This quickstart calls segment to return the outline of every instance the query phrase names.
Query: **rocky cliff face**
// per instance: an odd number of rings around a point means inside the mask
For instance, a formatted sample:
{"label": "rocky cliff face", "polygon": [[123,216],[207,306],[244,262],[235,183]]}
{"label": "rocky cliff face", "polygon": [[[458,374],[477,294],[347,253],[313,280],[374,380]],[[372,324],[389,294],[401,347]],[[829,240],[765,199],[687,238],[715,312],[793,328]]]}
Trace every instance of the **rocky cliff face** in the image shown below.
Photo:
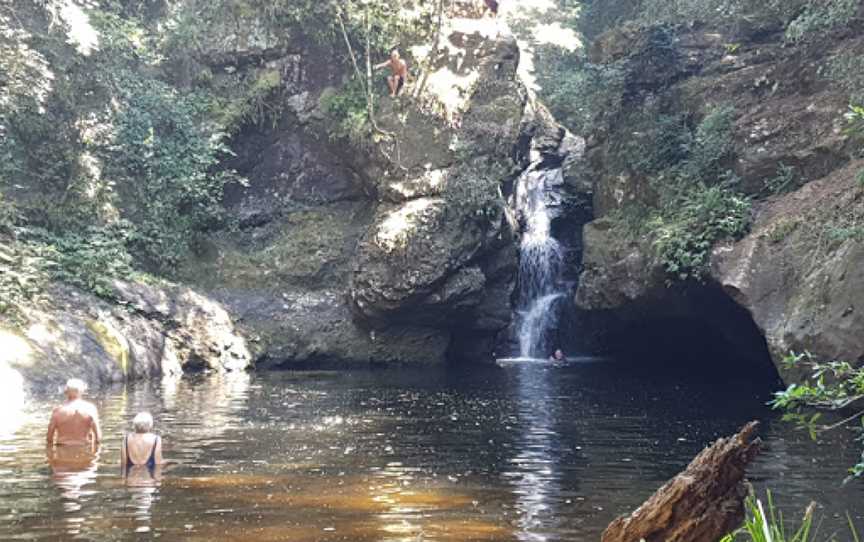
{"label": "rocky cliff face", "polygon": [[376,115],[380,142],[362,148],[331,137],[322,101],[340,85],[340,73],[309,73],[313,57],[300,55],[287,101],[292,106],[275,130],[244,132],[236,139],[237,167],[250,181],[249,187],[231,194],[229,203],[240,224],[239,231],[214,235],[201,256],[187,264],[183,279],[222,302],[248,338],[259,367],[346,366],[395,363],[439,364],[449,357],[488,358],[507,333],[517,260],[505,199],[511,183],[527,165],[532,140],[542,133],[557,150],[565,133],[530,97],[516,74],[520,51],[514,39],[495,22],[454,18],[443,29],[441,46],[422,93],[416,80],[397,101],[383,95],[384,84],[376,88]]}
{"label": "rocky cliff face", "polygon": [[[375,76],[375,134],[361,142],[340,137],[325,104],[344,89],[346,65],[318,61],[335,55],[313,39],[285,50],[274,36],[251,28],[229,30],[249,34],[217,40],[218,28],[191,57],[166,61],[166,77],[185,88],[204,73],[214,88],[230,88],[240,79],[262,85],[276,114],[269,122],[240,121],[230,144],[235,154],[225,164],[249,180],[248,186],[229,186],[225,199],[232,227],[207,233],[170,284],[115,283],[111,303],[68,287],[55,287],[47,294],[50,303],[28,308],[19,320],[2,322],[3,340],[14,346],[3,352],[3,364],[36,385],[55,385],[74,375],[100,383],[195,370],[231,371],[254,367],[350,367],[392,363],[439,364],[451,359],[491,360],[493,352],[507,343],[518,260],[515,238],[519,223],[508,203],[514,182],[538,158],[553,167],[573,167],[582,142],[568,135],[532,96],[517,74],[520,50],[503,21],[456,13],[443,27],[439,46],[423,76],[415,59],[427,58],[428,50],[405,51],[417,77],[396,101],[386,96],[384,76]],[[245,102],[226,116],[242,119],[255,104]],[[569,186],[581,182],[570,171],[560,179]],[[565,207],[580,199],[555,201]]]}
{"label": "rocky cliff face", "polygon": [[[589,150],[596,220],[584,229],[584,270],[576,298],[578,306],[616,321],[661,319],[671,315],[706,321],[734,345],[750,332],[733,332],[736,327],[759,329],[782,376],[791,381],[796,377],[778,363],[788,351],[808,349],[819,357],[864,360],[864,334],[860,333],[861,238],[856,229],[862,217],[861,186],[855,179],[863,164],[852,161],[855,145],[842,130],[849,94],[825,76],[826,65],[845,51],[859,50],[864,42],[854,32],[840,32],[830,40],[796,46],[785,43],[779,29],[743,27],[730,32],[696,27],[676,32],[670,43],[675,54],[650,48],[650,30],[623,27],[601,36],[592,54],[598,63],[625,62],[625,99],[648,109],[664,102],[680,113],[702,116],[714,105],[734,104],[733,159],[726,165],[740,178],[739,188],[754,199],[752,232],[742,240],[722,243],[713,250],[710,271],[701,283],[683,284],[669,280],[649,236],[622,240],[615,227],[615,213],[631,204],[651,204],[656,195],[648,178],[611,166],[613,146],[635,141],[645,149],[652,144],[628,127],[615,127],[591,137]],[[740,310],[738,319],[713,318],[712,311],[731,300]],[[742,344],[756,344],[749,337]],[[706,296],[715,301],[705,305]]]}

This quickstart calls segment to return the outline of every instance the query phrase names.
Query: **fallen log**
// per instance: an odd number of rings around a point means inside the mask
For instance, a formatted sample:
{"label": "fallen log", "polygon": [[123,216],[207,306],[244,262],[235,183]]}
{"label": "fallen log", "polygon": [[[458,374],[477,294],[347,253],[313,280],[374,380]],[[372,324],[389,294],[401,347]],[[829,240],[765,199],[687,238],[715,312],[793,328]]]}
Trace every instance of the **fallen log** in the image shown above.
{"label": "fallen log", "polygon": [[700,453],[684,471],[668,482],[634,512],[628,516],[621,516],[609,525],[601,537],[602,542],[715,542],[741,525],[745,517],[744,501],[748,492],[744,471],[757,455],[761,447],[761,441],[755,434],[759,422],[751,422],[733,437],[720,439]]}

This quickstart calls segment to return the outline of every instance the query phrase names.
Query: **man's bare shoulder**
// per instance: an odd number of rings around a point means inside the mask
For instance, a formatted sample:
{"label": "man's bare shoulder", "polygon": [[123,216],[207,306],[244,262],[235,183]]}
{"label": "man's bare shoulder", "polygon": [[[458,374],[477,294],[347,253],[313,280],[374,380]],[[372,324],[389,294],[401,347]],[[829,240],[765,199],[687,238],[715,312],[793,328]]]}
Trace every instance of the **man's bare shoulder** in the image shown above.
{"label": "man's bare shoulder", "polygon": [[93,417],[98,417],[98,410],[95,404],[91,402],[82,400],[81,402],[82,410],[83,411]]}

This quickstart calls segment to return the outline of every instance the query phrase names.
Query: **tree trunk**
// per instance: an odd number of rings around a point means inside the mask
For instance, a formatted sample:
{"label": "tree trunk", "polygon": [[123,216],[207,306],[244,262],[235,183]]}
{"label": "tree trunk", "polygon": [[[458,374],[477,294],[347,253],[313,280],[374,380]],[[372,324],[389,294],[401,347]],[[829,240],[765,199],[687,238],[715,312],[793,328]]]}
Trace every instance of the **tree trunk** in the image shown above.
{"label": "tree trunk", "polygon": [[668,482],[631,515],[620,517],[607,527],[600,542],[715,542],[742,524],[745,513],[743,504],[747,494],[745,470],[761,449],[761,440],[754,437],[759,422],[750,422],[735,436],[719,440],[701,452],[684,471]]}

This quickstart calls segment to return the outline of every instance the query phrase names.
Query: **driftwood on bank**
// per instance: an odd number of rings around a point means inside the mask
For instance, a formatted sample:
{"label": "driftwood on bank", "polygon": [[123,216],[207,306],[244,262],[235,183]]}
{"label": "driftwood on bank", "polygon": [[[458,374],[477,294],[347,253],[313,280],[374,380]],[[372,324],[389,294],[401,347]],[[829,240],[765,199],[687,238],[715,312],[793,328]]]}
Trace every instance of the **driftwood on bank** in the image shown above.
{"label": "driftwood on bank", "polygon": [[754,436],[759,423],[751,422],[733,437],[721,439],[701,452],[684,471],[668,482],[632,514],[620,517],[608,526],[600,542],[715,542],[741,525],[745,515],[743,502],[747,494],[745,470],[759,452],[762,440]]}

